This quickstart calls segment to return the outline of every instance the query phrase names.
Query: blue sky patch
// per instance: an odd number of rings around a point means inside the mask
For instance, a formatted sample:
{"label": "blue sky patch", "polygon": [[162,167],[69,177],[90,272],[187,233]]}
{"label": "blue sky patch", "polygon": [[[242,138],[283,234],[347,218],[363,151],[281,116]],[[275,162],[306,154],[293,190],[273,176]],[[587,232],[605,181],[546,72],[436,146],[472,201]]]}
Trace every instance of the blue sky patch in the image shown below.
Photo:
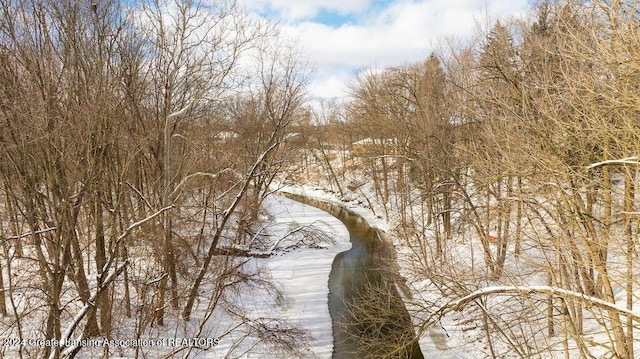
{"label": "blue sky patch", "polygon": [[395,0],[373,0],[366,9],[362,9],[362,11],[358,13],[353,12],[347,13],[341,13],[325,8],[321,8],[318,13],[313,19],[313,21],[337,28],[343,25],[354,25],[361,24],[363,21],[362,17],[365,16],[383,11],[387,7],[395,2]]}
{"label": "blue sky patch", "polygon": [[318,13],[313,20],[316,22],[324,24],[332,27],[337,28],[345,24],[354,24],[358,23],[358,16],[352,13],[346,14],[341,14],[331,11],[325,9],[321,9]]}

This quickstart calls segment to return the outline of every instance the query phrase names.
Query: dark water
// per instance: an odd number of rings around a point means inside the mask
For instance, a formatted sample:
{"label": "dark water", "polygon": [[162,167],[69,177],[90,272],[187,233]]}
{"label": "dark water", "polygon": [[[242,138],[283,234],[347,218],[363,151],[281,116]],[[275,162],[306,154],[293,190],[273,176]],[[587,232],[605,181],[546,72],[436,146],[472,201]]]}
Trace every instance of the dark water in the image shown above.
{"label": "dark water", "polygon": [[362,217],[341,207],[295,195],[285,194],[286,196],[309,205],[325,210],[343,222],[349,231],[352,248],[336,255],[329,278],[329,309],[332,319],[334,344],[333,359],[378,358],[388,354],[394,358],[420,359],[424,357],[417,342],[410,317],[396,288],[394,280],[398,275],[389,269],[395,266],[385,264],[394,259],[391,246],[380,239],[377,230],[370,227]]}

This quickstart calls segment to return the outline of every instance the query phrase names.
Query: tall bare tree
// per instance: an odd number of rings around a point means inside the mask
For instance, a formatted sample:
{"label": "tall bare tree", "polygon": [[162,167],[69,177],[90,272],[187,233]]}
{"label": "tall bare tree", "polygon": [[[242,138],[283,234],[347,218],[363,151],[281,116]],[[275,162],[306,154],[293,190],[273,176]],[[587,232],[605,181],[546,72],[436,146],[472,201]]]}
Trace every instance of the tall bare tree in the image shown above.
{"label": "tall bare tree", "polygon": [[[214,175],[196,165],[201,149],[188,146],[190,140],[182,132],[211,115],[211,107],[219,103],[225,92],[242,84],[237,81],[238,60],[243,53],[255,45],[256,40],[269,35],[270,28],[251,19],[232,1],[217,2],[213,7],[198,1],[158,1],[142,2],[138,27],[145,38],[149,40],[144,49],[148,61],[140,65],[150,81],[146,96],[151,100],[152,107],[147,109],[146,120],[158,137],[151,143],[157,175],[162,179],[155,188],[157,200],[165,207],[173,204],[182,188],[185,179],[192,179],[194,173],[202,172],[206,176]],[[176,309],[179,304],[178,281],[176,270],[176,251],[174,247],[172,231],[172,216],[167,212],[164,216],[164,233],[161,260],[164,272],[158,288],[157,321],[162,325],[166,300],[166,287],[171,283],[170,303]]]}

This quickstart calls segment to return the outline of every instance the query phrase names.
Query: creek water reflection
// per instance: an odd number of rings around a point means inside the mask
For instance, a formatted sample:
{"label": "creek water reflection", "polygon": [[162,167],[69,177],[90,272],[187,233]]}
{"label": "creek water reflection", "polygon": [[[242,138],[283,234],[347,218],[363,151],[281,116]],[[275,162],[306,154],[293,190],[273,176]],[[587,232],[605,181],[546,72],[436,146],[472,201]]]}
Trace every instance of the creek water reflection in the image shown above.
{"label": "creek water reflection", "polygon": [[343,222],[349,231],[352,248],[336,255],[329,278],[329,310],[332,320],[334,344],[333,359],[347,359],[369,357],[375,357],[384,351],[402,348],[394,357],[416,359],[424,358],[416,339],[409,314],[404,305],[394,283],[395,273],[391,273],[384,261],[392,259],[390,246],[381,240],[376,229],[370,227],[362,217],[339,206],[297,195],[283,194],[297,201],[322,209],[331,214]]}

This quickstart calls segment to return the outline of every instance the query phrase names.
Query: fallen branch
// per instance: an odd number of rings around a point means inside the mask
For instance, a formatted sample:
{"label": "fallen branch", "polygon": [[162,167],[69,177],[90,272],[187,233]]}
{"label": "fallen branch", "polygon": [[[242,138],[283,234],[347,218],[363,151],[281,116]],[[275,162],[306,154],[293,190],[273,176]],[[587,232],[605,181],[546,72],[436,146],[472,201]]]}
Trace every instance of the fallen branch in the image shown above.
{"label": "fallen branch", "polygon": [[268,251],[268,253],[274,253],[276,249],[277,249],[281,242],[299,232],[301,232],[303,236],[310,234],[314,230],[319,232],[319,234],[327,234],[320,229],[314,226],[314,224],[319,221],[314,221],[313,223],[306,225],[297,227],[293,229],[288,232],[283,236],[274,242],[274,243]]}
{"label": "fallen branch", "polygon": [[237,248],[233,247],[219,247],[215,249],[215,255],[229,256],[234,257],[259,258],[269,258],[271,255],[271,253],[253,252],[248,249]]}

